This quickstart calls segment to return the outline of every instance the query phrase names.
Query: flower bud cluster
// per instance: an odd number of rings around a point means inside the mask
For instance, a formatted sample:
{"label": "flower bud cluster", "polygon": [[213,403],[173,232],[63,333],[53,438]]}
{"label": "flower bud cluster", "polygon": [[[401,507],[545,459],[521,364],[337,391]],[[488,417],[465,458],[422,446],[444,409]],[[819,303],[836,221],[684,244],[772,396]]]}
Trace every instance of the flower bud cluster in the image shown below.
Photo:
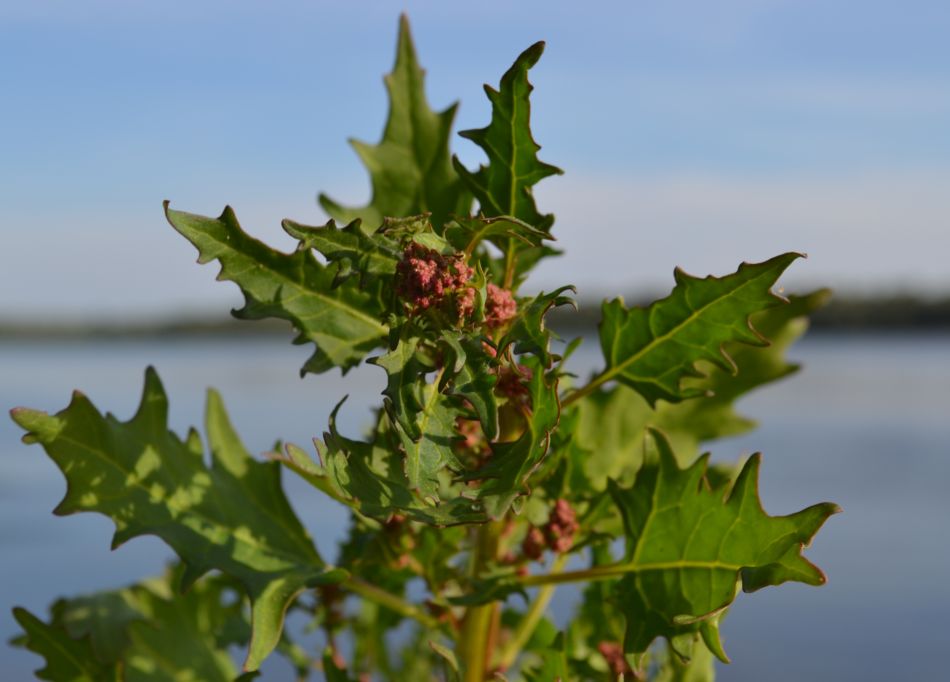
{"label": "flower bud cluster", "polygon": [[530,391],[527,384],[533,378],[533,372],[528,366],[517,364],[513,366],[502,365],[497,368],[497,375],[496,390],[497,394],[505,397],[510,401],[516,404],[530,406]]}
{"label": "flower bud cluster", "polygon": [[492,283],[488,283],[487,288],[487,298],[485,307],[486,321],[486,326],[492,329],[495,329],[502,326],[514,318],[517,312],[517,304],[511,292]]}
{"label": "flower bud cluster", "polygon": [[[433,249],[428,248],[415,242],[410,242],[404,251],[402,260],[396,265],[396,293],[410,304],[412,314],[419,314],[430,309],[442,309],[453,313],[460,319],[464,319],[474,310],[475,294],[474,290],[466,285],[474,273],[474,269],[465,264],[463,254],[446,256]],[[452,308],[450,301],[454,301],[454,311]]]}
{"label": "flower bud cluster", "polygon": [[[404,249],[402,258],[396,267],[395,292],[408,303],[411,315],[418,315],[428,310],[439,310],[459,322],[468,320],[475,311],[476,290],[469,284],[475,270],[466,264],[464,253],[446,255],[415,242],[410,242]],[[512,320],[517,312],[517,304],[511,292],[490,282],[486,287],[485,324],[488,329],[498,329]]]}
{"label": "flower bud cluster", "polygon": [[630,675],[634,672],[628,663],[625,657],[622,645],[618,642],[612,641],[605,641],[598,644],[598,651],[604,658],[613,675],[617,676],[626,675]]}
{"label": "flower bud cluster", "polygon": [[566,553],[572,547],[575,535],[579,529],[575,511],[568,501],[564,499],[558,499],[555,504],[550,514],[548,522],[541,528],[535,527],[530,528],[522,543],[522,552],[525,557],[536,560],[541,558],[545,549],[549,549],[558,554]]}

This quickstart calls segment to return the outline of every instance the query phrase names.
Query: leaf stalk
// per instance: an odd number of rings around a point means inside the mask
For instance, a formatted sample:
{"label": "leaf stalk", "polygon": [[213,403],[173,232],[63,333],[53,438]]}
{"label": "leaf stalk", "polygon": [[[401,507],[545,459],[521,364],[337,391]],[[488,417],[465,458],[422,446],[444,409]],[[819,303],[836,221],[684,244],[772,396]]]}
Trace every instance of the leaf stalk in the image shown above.
{"label": "leaf stalk", "polygon": [[[541,587],[534,601],[519,623],[511,638],[502,651],[498,659],[497,667],[502,672],[510,668],[527,644],[544,615],[556,588],[556,584],[552,583]],[[554,575],[560,574],[568,558],[568,554],[559,554],[551,565],[550,574]]]}
{"label": "leaf stalk", "polygon": [[401,598],[355,576],[351,576],[348,580],[343,583],[343,588],[353,593],[387,608],[405,617],[415,620],[427,628],[437,629],[441,626],[438,620],[418,607],[405,601]]}

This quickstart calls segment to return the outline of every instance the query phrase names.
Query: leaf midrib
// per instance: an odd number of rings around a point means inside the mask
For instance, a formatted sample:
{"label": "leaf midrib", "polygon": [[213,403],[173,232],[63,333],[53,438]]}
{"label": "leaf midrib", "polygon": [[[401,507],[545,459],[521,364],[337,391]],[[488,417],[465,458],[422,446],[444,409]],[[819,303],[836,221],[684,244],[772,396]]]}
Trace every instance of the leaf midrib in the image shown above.
{"label": "leaf midrib", "polygon": [[[286,550],[262,545],[252,538],[241,537],[233,533],[231,529],[224,525],[219,521],[207,516],[199,511],[193,506],[184,506],[173,504],[167,496],[157,496],[158,501],[163,502],[167,507],[184,515],[189,514],[219,529],[223,529],[230,537],[257,550],[262,551],[289,561],[293,565],[298,565],[300,557],[295,555],[288,554]],[[111,459],[105,451],[65,435],[60,435],[58,440],[72,444],[95,455],[129,478],[133,479],[131,486],[140,490],[151,500],[156,499],[152,492],[139,481],[134,478],[134,473],[120,465],[118,461]],[[284,573],[291,573],[295,569],[286,569]],[[207,536],[202,535],[209,543],[213,544]]]}
{"label": "leaf midrib", "polygon": [[[618,374],[622,374],[625,369],[642,358],[660,344],[664,343],[684,328],[697,320],[709,308],[734,296],[748,286],[752,285],[772,270],[771,268],[742,283],[722,296],[714,299],[708,303],[698,308],[692,310],[691,314],[679,324],[664,334],[654,337],[649,343],[622,362],[607,369],[599,378],[599,383],[604,383]],[[615,352],[618,344],[617,339],[623,325],[618,325],[615,331],[611,355]],[[651,381],[652,377],[632,377],[638,380]],[[624,313],[629,313],[631,309],[624,309]]]}
{"label": "leaf midrib", "polygon": [[[352,316],[360,319],[369,325],[379,330],[378,335],[383,336],[386,332],[386,327],[370,316],[360,310],[331,297],[327,296],[321,292],[305,287],[282,272],[255,258],[252,254],[229,243],[226,237],[222,240],[210,232],[200,232],[227,250],[252,262],[251,269],[256,265],[290,285],[297,291],[297,297],[309,295],[319,299],[326,304],[348,313]],[[253,238],[238,230],[240,235],[253,240]],[[260,244],[264,248],[273,251],[270,247]],[[288,255],[275,251],[274,252],[284,256]],[[216,259],[223,261],[220,255]],[[243,274],[245,270],[238,274]],[[239,284],[236,279],[234,281]]]}
{"label": "leaf midrib", "polygon": [[[63,654],[65,658],[76,666],[76,668],[85,674],[90,675],[95,671],[88,668],[83,660],[76,657],[73,652],[61,645],[59,641],[49,635],[47,629],[49,626],[43,623],[44,626],[39,633],[42,638],[56,650]],[[33,614],[24,609],[24,611],[34,618]],[[28,636],[32,636],[37,633],[31,633],[27,631]]]}

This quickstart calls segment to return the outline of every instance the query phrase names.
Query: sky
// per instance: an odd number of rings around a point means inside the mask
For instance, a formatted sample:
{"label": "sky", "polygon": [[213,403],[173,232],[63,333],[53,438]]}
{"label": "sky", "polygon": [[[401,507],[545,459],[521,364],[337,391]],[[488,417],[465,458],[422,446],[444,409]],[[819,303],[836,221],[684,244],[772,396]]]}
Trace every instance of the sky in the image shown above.
{"label": "sky", "polygon": [[[46,1],[0,3],[0,272],[0,319],[110,321],[224,310],[241,302],[235,285],[215,282],[216,266],[195,266],[196,251],[164,222],[161,205],[214,216],[230,203],[247,231],[286,251],[295,245],[278,227],[285,216],[316,225],[325,219],[314,198],[320,190],[345,203],[363,203],[370,193],[367,177],[346,138],[377,142],[387,113],[382,77],[393,65],[398,12],[408,12],[432,105],[439,110],[461,99],[456,130],[484,126],[490,112],[481,84],[496,82],[521,50],[543,38],[547,51],[531,73],[533,126],[542,159],[565,169],[565,175],[545,180],[535,190],[541,210],[557,214],[554,232],[566,256],[544,263],[527,287],[548,289],[570,281],[587,297],[669,290],[675,265],[697,275],[731,273],[741,261],[761,261],[789,249],[809,253],[783,279],[787,291],[829,285],[847,296],[905,291],[936,295],[950,292],[950,4],[943,1],[731,0],[708,2],[405,1],[315,2]],[[474,144],[457,137],[452,148],[471,168],[483,159]]]}

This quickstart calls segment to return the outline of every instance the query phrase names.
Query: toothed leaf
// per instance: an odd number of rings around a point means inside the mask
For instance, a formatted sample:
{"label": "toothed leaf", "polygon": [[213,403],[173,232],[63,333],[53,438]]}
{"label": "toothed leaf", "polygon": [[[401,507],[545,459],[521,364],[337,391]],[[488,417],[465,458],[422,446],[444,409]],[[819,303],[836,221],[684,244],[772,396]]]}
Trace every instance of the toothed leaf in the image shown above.
{"label": "toothed leaf", "polygon": [[771,288],[781,274],[800,254],[787,253],[758,264],[743,263],[736,273],[721,278],[709,277],[700,280],[677,269],[675,276],[677,285],[669,296],[645,308],[626,308],[620,298],[603,304],[600,328],[600,342],[607,365],[604,379],[615,379],[635,389],[653,406],[659,398],[673,402],[704,395],[706,389],[682,384],[684,378],[701,376],[695,366],[697,361],[704,360],[732,372],[735,366],[723,347],[725,343],[736,342],[762,346],[768,344],[751,325],[749,318],[753,314],[782,304],[784,300],[771,293]]}
{"label": "toothed leaf", "polygon": [[282,222],[283,229],[293,237],[299,240],[298,250],[314,249],[325,256],[328,262],[336,264],[338,268],[334,282],[340,284],[353,274],[359,274],[360,284],[367,284],[374,278],[381,278],[385,281],[390,281],[402,254],[398,242],[379,232],[368,234],[363,230],[359,221],[355,220],[339,229],[332,219],[323,227],[308,226],[288,219]]}
{"label": "toothed leaf", "polygon": [[388,418],[381,419],[372,442],[351,439],[339,434],[335,423],[339,404],[331,416],[329,428],[322,441],[315,441],[319,461],[314,461],[304,450],[294,446],[288,446],[284,455],[273,455],[276,459],[296,472],[315,487],[366,516],[382,521],[388,520],[395,514],[402,514],[416,521],[442,526],[484,522],[487,518],[482,505],[476,501],[457,494],[445,500],[440,496],[424,495],[409,483],[406,459],[393,444],[393,439],[397,437]]}
{"label": "toothed leaf", "polygon": [[450,398],[438,390],[437,384],[427,384],[422,389],[420,410],[413,417],[414,425],[419,435],[415,438],[409,435],[394,415],[390,417],[393,421],[392,426],[405,457],[405,473],[408,486],[426,499],[433,501],[438,499],[441,474],[447,469],[458,472],[462,467],[456,456],[454,446],[459,437],[455,421],[465,413]]}
{"label": "toothed leaf", "polygon": [[474,411],[488,440],[494,440],[498,433],[498,405],[494,391],[497,381],[494,358],[487,353],[482,342],[476,339],[459,339],[446,332],[441,338],[443,342],[445,370],[441,383],[451,395],[457,396],[467,401]]}
{"label": "toothed leaf", "polygon": [[52,608],[52,625],[64,627],[71,637],[78,640],[88,638],[101,662],[120,665],[125,682],[197,679],[222,682],[234,680],[239,675],[227,649],[231,644],[246,645],[250,635],[250,627],[244,617],[241,600],[228,600],[226,595],[232,588],[231,582],[222,575],[200,580],[183,595],[175,594],[181,571],[170,571],[163,577],[146,580],[139,584],[118,590],[58,601]]}
{"label": "toothed leaf", "polygon": [[471,196],[461,183],[452,166],[449,153],[449,141],[457,103],[438,114],[430,109],[424,91],[424,71],[419,67],[407,20],[404,15],[400,21],[396,61],[392,72],[384,78],[390,102],[389,116],[381,140],[377,145],[351,140],[352,145],[368,170],[372,185],[372,198],[368,205],[361,207],[344,207],[322,193],[319,198],[320,204],[331,217],[344,222],[361,219],[365,229],[376,229],[386,217],[403,217],[431,212],[433,224],[440,227],[451,214],[466,215],[471,205]]}
{"label": "toothed leaf", "polygon": [[737,399],[760,386],[776,381],[796,371],[798,366],[787,362],[784,356],[789,345],[803,333],[807,324],[805,316],[823,304],[828,293],[822,289],[806,296],[790,296],[790,303],[753,314],[752,325],[771,342],[766,347],[733,342],[724,345],[735,364],[735,373],[702,360],[699,365],[706,377],[683,380],[685,384],[704,393],[699,397],[675,403],[660,401],[652,408],[638,392],[623,385],[589,394],[570,408],[580,414],[570,445],[576,462],[574,485],[604,490],[608,478],[626,480],[642,466],[646,428],[659,428],[668,437],[681,464],[691,463],[697,455],[701,443],[746,432],[754,425],[752,421],[736,413],[733,405]]}
{"label": "toothed leaf", "polygon": [[184,442],[167,428],[168,401],[156,373],[148,369],[140,409],[129,422],[121,422],[111,415],[102,416],[85,396],[77,393],[67,408],[53,416],[23,408],[14,412],[14,420],[28,432],[24,440],[40,443],[67,477],[67,494],[55,511],[61,515],[97,510],[115,522],[114,547],[143,534],[157,535],[173,548],[186,565],[183,583],[185,587],[213,568],[239,579],[251,600],[253,632],[245,667],[254,671],[279,642],[285,610],[305,587],[344,579],[345,573],[328,569],[282,493],[278,464],[257,462],[249,456],[230,425],[218,393],[209,392],[206,423],[211,454],[211,467],[206,466],[197,434],[193,431]]}
{"label": "toothed leaf", "polygon": [[652,432],[658,455],[655,462],[648,462],[638,474],[633,485],[626,489],[611,481],[609,491],[622,516],[626,537],[625,562],[614,567],[615,573],[624,576],[617,585],[616,598],[626,619],[625,652],[642,655],[656,638],[664,637],[676,648],[681,636],[698,632],[715,655],[728,662],[719,642],[718,620],[740,589],[749,592],[790,581],[819,586],[826,581],[821,571],[802,556],[802,551],[827,518],[839,508],[826,502],[787,516],[769,517],[762,508],[757,489],[760,455],[749,458],[727,495],[724,488],[711,489],[704,477],[708,458],[704,456],[685,469],[680,469],[666,439],[658,432]]}
{"label": "toothed leaf", "polygon": [[382,344],[388,331],[380,321],[383,315],[379,290],[361,290],[355,281],[339,283],[335,279],[335,270],[319,263],[308,249],[286,254],[275,250],[250,236],[242,230],[232,209],[228,206],[217,219],[171,210],[166,201],[166,216],[170,224],[199,250],[199,262],[206,263],[216,259],[222,264],[218,279],[233,281],[241,288],[245,298],[245,307],[232,313],[242,319],[280,318],[290,321],[299,333],[294,343],[314,342],[316,349],[301,371],[319,373],[337,366],[345,370],[359,363],[368,352]]}
{"label": "toothed leaf", "polygon": [[13,615],[26,634],[15,640],[14,644],[28,649],[44,658],[46,666],[35,671],[36,678],[58,682],[101,682],[109,680],[121,680],[120,671],[115,665],[103,664],[96,658],[90,640],[75,640],[70,637],[64,628],[47,624],[25,609],[17,607],[13,609]]}
{"label": "toothed leaf", "polygon": [[461,131],[460,135],[474,142],[483,149],[488,157],[488,166],[482,166],[474,173],[465,168],[457,158],[452,158],[455,168],[479,201],[480,212],[486,217],[512,216],[539,230],[549,232],[555,218],[551,214],[543,215],[538,212],[531,188],[543,178],[562,173],[560,169],[540,161],[536,156],[540,146],[535,142],[530,129],[530,104],[529,97],[533,87],[528,80],[528,71],[536,64],[544,50],[544,43],[539,41],[524,51],[502,77],[498,90],[486,85],[484,89],[492,105],[492,116],[490,124],[486,128]]}
{"label": "toothed leaf", "polygon": [[551,308],[567,305],[577,308],[574,300],[564,292],[577,293],[573,285],[567,285],[548,293],[542,292],[533,298],[519,300],[518,311],[507,332],[498,344],[501,351],[512,345],[516,353],[531,353],[537,356],[545,367],[549,367],[553,359],[550,353],[550,344],[552,332],[546,328],[544,318]]}
{"label": "toothed leaf", "polygon": [[517,498],[529,492],[527,485],[528,479],[541,464],[548,451],[551,435],[559,423],[560,407],[557,394],[557,378],[551,373],[547,373],[539,360],[532,356],[525,356],[523,360],[524,366],[531,374],[527,387],[530,403],[529,413],[526,419],[525,430],[513,441],[492,443],[490,457],[486,465],[477,471],[468,474],[469,479],[482,481],[477,495],[485,506],[488,516],[493,519],[501,519]]}
{"label": "toothed leaf", "polygon": [[478,244],[485,240],[500,241],[517,240],[529,246],[541,246],[543,240],[550,240],[554,239],[549,234],[536,228],[520,219],[509,216],[500,216],[488,218],[483,217],[469,218],[458,216],[446,226],[445,237],[456,249],[471,253]]}
{"label": "toothed leaf", "polygon": [[769,342],[767,346],[753,346],[742,343],[727,343],[724,348],[736,367],[734,372],[705,361],[700,361],[697,366],[704,377],[695,379],[687,378],[682,382],[685,387],[698,389],[706,393],[703,397],[674,404],[659,403],[656,407],[657,419],[654,425],[670,436],[678,455],[691,458],[698,454],[699,443],[747,432],[755,427],[755,422],[737,413],[733,406],[738,399],[759,387],[782,379],[796,372],[799,366],[786,360],[785,354],[791,344],[807,330],[807,316],[825,304],[829,296],[828,290],[819,290],[804,296],[788,296],[789,303],[751,315],[751,325]]}

